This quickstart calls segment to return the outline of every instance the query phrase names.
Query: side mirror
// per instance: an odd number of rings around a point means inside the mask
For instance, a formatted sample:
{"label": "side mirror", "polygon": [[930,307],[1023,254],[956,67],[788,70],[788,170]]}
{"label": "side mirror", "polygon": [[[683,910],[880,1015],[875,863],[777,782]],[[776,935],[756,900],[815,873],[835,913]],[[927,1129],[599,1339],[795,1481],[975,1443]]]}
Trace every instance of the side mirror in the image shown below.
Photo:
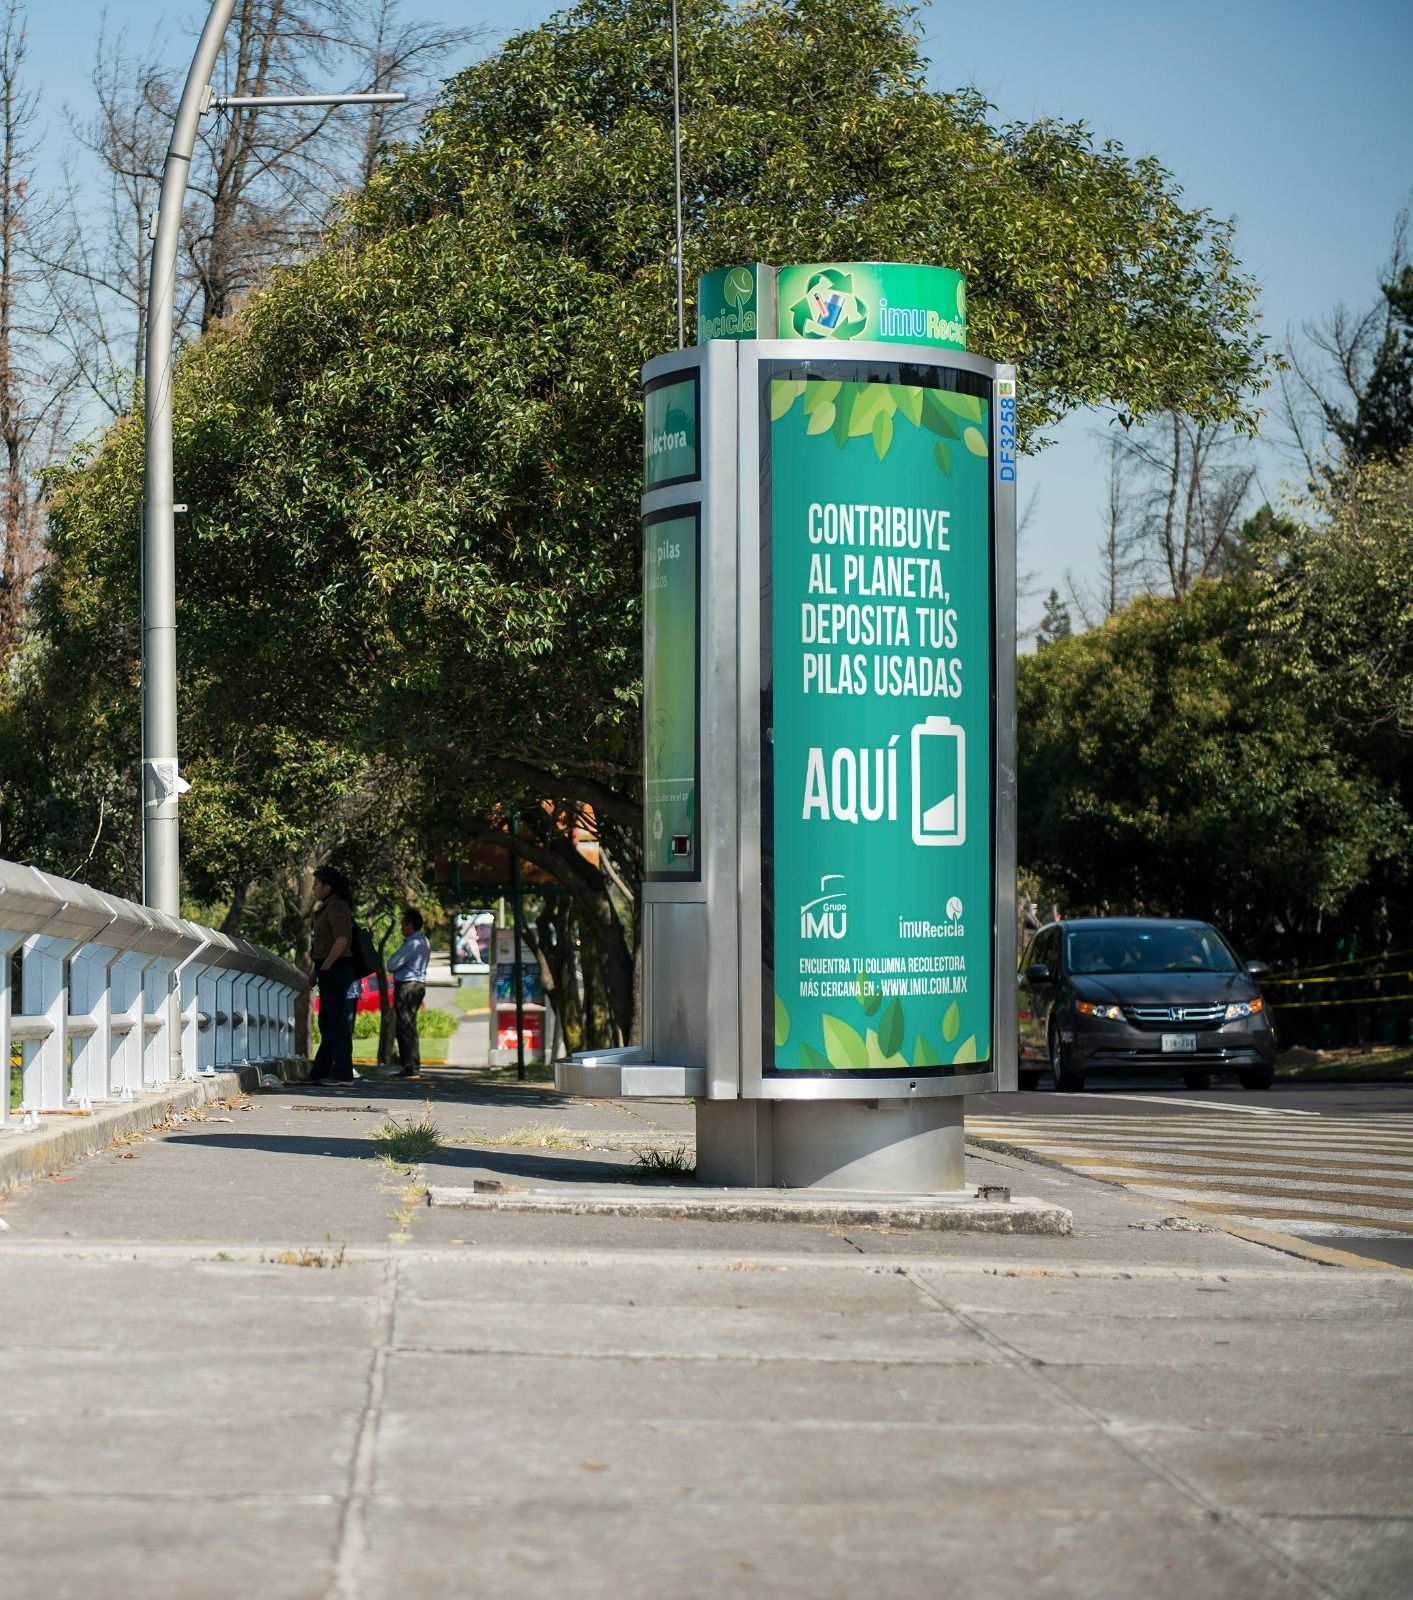
{"label": "side mirror", "polygon": [[1045,962],[1033,963],[1026,968],[1024,976],[1026,981],[1031,984],[1041,984],[1047,982],[1050,978],[1050,968]]}
{"label": "side mirror", "polygon": [[1250,977],[1257,979],[1268,976],[1272,970],[1268,964],[1258,960],[1252,960],[1245,963],[1244,970]]}

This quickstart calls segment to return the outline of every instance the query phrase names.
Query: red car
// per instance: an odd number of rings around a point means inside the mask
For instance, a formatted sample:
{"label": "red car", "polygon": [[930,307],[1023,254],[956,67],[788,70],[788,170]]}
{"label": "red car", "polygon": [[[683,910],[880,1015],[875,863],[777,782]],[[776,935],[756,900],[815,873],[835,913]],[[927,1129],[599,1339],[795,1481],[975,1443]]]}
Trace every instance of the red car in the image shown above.
{"label": "red car", "polygon": [[[377,978],[375,974],[370,974],[358,981],[359,991],[356,1008],[357,1012],[376,1012],[380,1010],[380,1002]],[[312,1008],[316,1015],[319,1008],[319,997],[316,989],[312,998]]]}

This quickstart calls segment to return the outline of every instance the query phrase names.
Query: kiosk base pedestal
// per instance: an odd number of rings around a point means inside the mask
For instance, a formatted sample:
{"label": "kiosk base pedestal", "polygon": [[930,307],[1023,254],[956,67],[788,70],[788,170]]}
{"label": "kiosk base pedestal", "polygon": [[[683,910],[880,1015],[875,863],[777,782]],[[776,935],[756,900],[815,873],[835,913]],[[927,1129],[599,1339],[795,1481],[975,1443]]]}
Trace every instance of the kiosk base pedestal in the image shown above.
{"label": "kiosk base pedestal", "polygon": [[921,1100],[836,1101],[696,1100],[697,1180],[715,1186],[826,1188],[900,1194],[942,1194],[963,1189],[963,1097],[948,1096]]}

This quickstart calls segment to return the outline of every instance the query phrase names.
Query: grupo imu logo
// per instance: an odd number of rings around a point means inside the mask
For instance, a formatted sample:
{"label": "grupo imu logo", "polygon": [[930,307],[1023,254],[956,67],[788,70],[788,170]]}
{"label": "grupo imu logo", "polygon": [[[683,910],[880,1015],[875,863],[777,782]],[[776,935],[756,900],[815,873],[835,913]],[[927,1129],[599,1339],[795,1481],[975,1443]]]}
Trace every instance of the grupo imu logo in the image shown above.
{"label": "grupo imu logo", "polygon": [[830,874],[820,878],[820,895],[800,907],[800,936],[802,940],[821,939],[843,939],[847,933],[847,891],[840,889],[831,891],[826,887],[831,883],[843,884],[844,875]]}

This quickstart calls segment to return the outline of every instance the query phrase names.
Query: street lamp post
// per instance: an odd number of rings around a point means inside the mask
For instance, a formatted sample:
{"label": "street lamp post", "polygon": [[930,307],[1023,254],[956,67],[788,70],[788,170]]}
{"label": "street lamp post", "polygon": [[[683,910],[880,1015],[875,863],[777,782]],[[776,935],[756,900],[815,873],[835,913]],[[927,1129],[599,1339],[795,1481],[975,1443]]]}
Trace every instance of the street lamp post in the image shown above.
{"label": "street lamp post", "polygon": [[[145,473],[142,536],[142,738],[143,898],[145,905],[176,917],[180,914],[179,793],[184,787],[177,768],[176,587],[174,540],[173,416],[175,281],[182,211],[200,116],[212,109],[403,103],[402,93],[214,96],[211,81],[237,0],[213,0],[182,92],[165,161],[153,246],[145,356]],[[172,1077],[180,1075],[179,1028],[168,1028],[172,1046]]]}

